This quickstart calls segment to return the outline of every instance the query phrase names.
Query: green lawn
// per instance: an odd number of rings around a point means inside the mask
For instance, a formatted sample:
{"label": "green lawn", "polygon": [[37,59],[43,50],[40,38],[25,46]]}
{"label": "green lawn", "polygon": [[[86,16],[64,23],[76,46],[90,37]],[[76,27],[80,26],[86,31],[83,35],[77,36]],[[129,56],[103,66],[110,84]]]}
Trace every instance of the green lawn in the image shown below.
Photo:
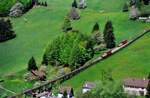
{"label": "green lawn", "polygon": [[[42,63],[41,62],[42,56],[48,43],[54,39],[56,37],[61,34],[62,34],[61,30],[61,26],[63,23],[64,16],[65,16],[71,7],[71,0],[47,0],[49,5],[47,8],[43,7],[36,7],[31,10],[27,13],[21,17],[16,19],[12,18],[13,27],[17,35],[17,37],[16,38],[3,43],[0,43],[0,76],[2,77],[13,73],[17,73],[17,78],[13,79],[10,78],[6,80],[3,84],[3,86],[14,91],[18,92],[23,89],[31,86],[30,83],[28,84],[22,80],[23,78],[18,77],[18,75],[22,77],[26,69],[28,60],[33,56],[34,56],[38,64]],[[126,1],[127,0],[87,0],[87,5],[88,5],[87,9],[83,10],[78,10],[81,15],[81,19],[77,21],[73,21],[72,24],[74,29],[78,29],[83,33],[91,34],[90,33],[94,24],[98,21],[99,25],[100,23],[101,32],[103,31],[104,25],[109,18],[110,21],[111,19],[113,24],[116,37],[116,41],[119,42],[122,40],[126,39],[130,39],[136,35],[142,32],[144,28],[150,26],[150,23],[144,23],[136,21],[130,21],[128,18],[128,13],[122,13],[122,7]],[[114,60],[110,58],[109,62],[111,62],[115,64],[115,60]],[[82,80],[82,77],[76,80],[75,82],[79,83],[80,79]],[[92,81],[98,77],[91,77]],[[15,87],[19,84],[20,88]],[[117,75],[122,75],[123,71],[119,74]],[[121,65],[124,61],[120,61]],[[134,69],[139,69],[138,66]],[[119,70],[120,66],[116,68]],[[121,55],[123,53],[118,53],[118,55],[120,54]],[[77,84],[73,85],[77,87]],[[27,19],[27,22],[24,20]],[[100,66],[99,64],[96,66]],[[145,47],[141,47],[144,48],[145,50]],[[127,56],[125,57],[128,57],[128,53]],[[148,68],[143,67],[146,69]],[[116,60],[118,60],[117,57]],[[95,69],[98,70],[98,68]],[[93,75],[95,75],[94,72]],[[116,2],[118,3],[113,3]],[[17,85],[15,84],[18,83]],[[20,86],[23,85],[25,86]]]}

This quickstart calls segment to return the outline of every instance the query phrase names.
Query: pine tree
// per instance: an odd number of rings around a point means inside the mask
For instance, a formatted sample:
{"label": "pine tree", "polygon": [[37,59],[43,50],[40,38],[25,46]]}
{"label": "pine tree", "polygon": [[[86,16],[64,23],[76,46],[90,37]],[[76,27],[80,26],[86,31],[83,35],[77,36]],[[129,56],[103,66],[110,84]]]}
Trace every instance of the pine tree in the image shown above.
{"label": "pine tree", "polygon": [[63,32],[67,32],[71,30],[72,30],[71,24],[71,20],[67,17],[69,16],[66,16],[64,22],[63,27],[62,28]]}
{"label": "pine tree", "polygon": [[146,98],[150,98],[150,80],[147,87],[147,91]]}
{"label": "pine tree", "polygon": [[99,23],[98,25],[97,21],[93,27],[92,33],[94,33],[94,32],[99,30]]}
{"label": "pine tree", "polygon": [[45,0],[44,6],[48,7],[46,6],[48,6],[46,1]]}
{"label": "pine tree", "polygon": [[48,65],[48,59],[45,53],[43,56],[43,59],[42,64]]}
{"label": "pine tree", "polygon": [[149,72],[148,79],[150,79],[150,74]]}
{"label": "pine tree", "polygon": [[28,64],[28,71],[35,70],[39,69],[38,68],[36,65],[36,62],[33,56],[29,61]]}
{"label": "pine tree", "polygon": [[74,0],[72,4],[72,7],[78,8],[77,2],[78,1]]}
{"label": "pine tree", "polygon": [[143,1],[145,5],[149,5],[150,0],[143,0]]}
{"label": "pine tree", "polygon": [[104,40],[106,44],[106,47],[109,48],[114,48],[116,44],[115,41],[115,36],[114,36],[112,22],[111,21],[107,21],[106,26],[105,24],[104,35]]}
{"label": "pine tree", "polygon": [[16,37],[16,35],[12,29],[12,27],[11,23],[9,19],[5,19],[3,18],[1,19],[0,20],[0,42],[3,41]]}
{"label": "pine tree", "polygon": [[123,12],[127,12],[129,10],[128,7],[127,3],[125,3],[123,7]]}

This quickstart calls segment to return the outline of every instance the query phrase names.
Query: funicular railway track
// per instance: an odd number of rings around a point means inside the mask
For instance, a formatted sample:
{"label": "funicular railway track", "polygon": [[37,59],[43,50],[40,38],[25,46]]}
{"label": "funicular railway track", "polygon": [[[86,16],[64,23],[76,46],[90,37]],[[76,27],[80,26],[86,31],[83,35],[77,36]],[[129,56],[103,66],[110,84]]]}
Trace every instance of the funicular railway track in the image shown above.
{"label": "funicular railway track", "polygon": [[62,76],[55,78],[57,79],[50,80],[43,84],[37,87],[35,87],[31,89],[26,90],[20,93],[13,96],[7,97],[10,98],[26,98],[29,94],[29,96],[33,94],[32,93],[38,90],[42,90],[40,89],[44,90],[47,87],[51,86],[52,88],[52,85],[59,81],[60,82],[64,82],[64,81],[69,79],[78,74],[82,71],[88,68],[96,63],[101,61],[107,58],[116,53],[125,48],[134,42],[142,37],[149,32],[150,32],[150,28],[146,29],[145,28],[144,32],[141,33],[141,34],[129,41],[127,40],[122,41],[118,46],[112,49],[110,49],[106,51],[105,51],[103,55],[97,57],[90,60],[81,67],[69,73]]}

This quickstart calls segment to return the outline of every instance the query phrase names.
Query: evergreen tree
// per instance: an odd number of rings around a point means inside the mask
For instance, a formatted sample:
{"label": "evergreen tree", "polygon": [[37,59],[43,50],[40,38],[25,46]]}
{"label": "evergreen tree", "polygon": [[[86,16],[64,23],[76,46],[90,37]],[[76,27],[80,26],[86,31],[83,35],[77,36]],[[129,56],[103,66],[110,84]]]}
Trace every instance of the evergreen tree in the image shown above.
{"label": "evergreen tree", "polygon": [[115,36],[114,36],[112,22],[111,21],[107,21],[106,26],[105,24],[104,35],[104,40],[106,44],[106,47],[109,48],[114,48],[116,44],[115,41]]}
{"label": "evergreen tree", "polygon": [[150,79],[150,74],[149,72],[148,79]]}
{"label": "evergreen tree", "polygon": [[70,96],[70,98],[74,96],[74,92],[72,87],[70,93],[71,93]]}
{"label": "evergreen tree", "polygon": [[93,27],[92,33],[94,33],[94,32],[99,30],[99,23],[98,25],[97,21]]}
{"label": "evergreen tree", "polygon": [[68,95],[66,89],[63,94],[63,97],[61,98],[68,98],[67,95]]}
{"label": "evergreen tree", "polygon": [[123,7],[123,12],[127,12],[129,10],[128,7],[127,3],[125,3]]}
{"label": "evergreen tree", "polygon": [[77,2],[78,1],[74,0],[72,4],[72,7],[78,8]]}
{"label": "evergreen tree", "polygon": [[48,65],[48,59],[45,53],[43,56],[43,59],[42,64]]}
{"label": "evergreen tree", "polygon": [[150,80],[147,87],[147,91],[146,98],[150,98]]}
{"label": "evergreen tree", "polygon": [[64,22],[63,26],[62,27],[63,32],[67,32],[71,30],[72,30],[71,23],[71,21],[68,16],[66,16]]}
{"label": "evergreen tree", "polygon": [[44,5],[47,7],[48,6],[46,0]]}
{"label": "evergreen tree", "polygon": [[145,5],[149,5],[150,0],[143,0],[143,1]]}
{"label": "evergreen tree", "polygon": [[3,41],[16,37],[16,36],[13,30],[12,31],[12,26],[10,20],[8,19],[2,19],[4,18],[0,19],[0,42]]}
{"label": "evergreen tree", "polygon": [[37,70],[39,68],[36,66],[36,62],[33,56],[29,61],[28,64],[28,71]]}

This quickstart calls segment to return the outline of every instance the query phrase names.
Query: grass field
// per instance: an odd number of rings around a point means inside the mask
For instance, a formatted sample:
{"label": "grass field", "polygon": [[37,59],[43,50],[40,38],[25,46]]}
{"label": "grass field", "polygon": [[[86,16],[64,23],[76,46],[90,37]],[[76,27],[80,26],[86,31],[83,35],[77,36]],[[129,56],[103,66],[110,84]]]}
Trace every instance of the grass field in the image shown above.
{"label": "grass field", "polygon": [[[10,74],[16,74],[17,79],[5,78],[6,80],[2,85],[7,88],[14,91],[14,92],[18,92],[31,86],[32,83],[26,84],[27,83],[21,79],[23,79],[23,75],[26,70],[28,60],[33,56],[34,56],[38,64],[40,64],[42,56],[48,43],[54,39],[56,37],[62,33],[61,30],[61,26],[63,23],[64,17],[67,13],[71,7],[71,0],[47,0],[49,6],[47,7],[35,7],[23,16],[19,18],[13,18],[11,19],[13,24],[14,29],[17,35],[17,37],[4,43],[0,43],[0,77],[4,77]],[[109,18],[110,21],[111,19],[113,24],[116,37],[116,41],[119,42],[122,40],[126,39],[130,39],[134,37],[136,35],[142,32],[144,28],[150,26],[150,23],[144,23],[137,21],[130,21],[128,18],[128,13],[122,13],[122,7],[126,1],[127,0],[87,0],[87,5],[88,5],[87,9],[83,10],[79,10],[80,16],[81,14],[81,19],[77,21],[73,21],[72,24],[73,28],[78,29],[83,33],[91,34],[90,33],[94,24],[98,21],[99,25],[100,23],[101,32],[103,31],[104,25]],[[105,61],[101,64],[95,65],[101,68],[102,65],[106,65],[107,64],[111,67],[115,67],[115,62],[118,61],[118,57],[124,53],[124,52],[117,54],[113,57]],[[88,70],[82,73],[78,77],[76,81],[72,80],[76,78],[74,78],[66,83],[73,84],[77,89],[80,85],[79,82],[84,80],[82,76],[82,74],[87,73],[85,76],[90,73],[90,69],[91,71],[93,67]],[[122,67],[120,67],[125,61],[120,61],[120,66],[119,63],[116,69],[115,73],[116,72],[114,76],[120,78],[124,73],[125,75],[126,71],[122,70],[120,74],[119,71]],[[136,58],[132,60],[138,60],[137,65],[143,64],[144,60],[140,62],[141,61]],[[125,57],[128,58],[128,53],[132,52],[132,49],[126,49],[127,53]],[[147,70],[146,73],[142,72],[141,76],[145,75],[148,71],[148,69],[146,67],[147,63],[146,65],[142,67]],[[94,71],[93,75],[99,75],[94,73],[99,72],[98,68],[95,67],[96,70]],[[141,47],[144,48],[143,53],[148,48],[149,50],[149,46],[145,47]],[[141,67],[137,66],[135,67],[134,65],[136,71],[141,68]],[[95,80],[98,76],[94,76],[96,77],[91,77],[91,80]],[[129,66],[131,61],[129,62],[128,60],[127,65],[128,66]],[[109,65],[109,62],[112,62],[113,65]],[[148,37],[144,37],[147,38],[143,40],[148,40]],[[140,46],[144,45],[141,42]],[[136,56],[139,54],[135,54],[137,55],[133,55],[133,57]],[[136,73],[132,75],[139,75],[135,72]],[[146,56],[148,53],[145,52]],[[15,86],[19,86],[19,88],[17,87]],[[116,59],[112,59],[115,58],[116,56]],[[119,74],[117,74],[118,71]],[[116,3],[113,2],[118,2]]]}

